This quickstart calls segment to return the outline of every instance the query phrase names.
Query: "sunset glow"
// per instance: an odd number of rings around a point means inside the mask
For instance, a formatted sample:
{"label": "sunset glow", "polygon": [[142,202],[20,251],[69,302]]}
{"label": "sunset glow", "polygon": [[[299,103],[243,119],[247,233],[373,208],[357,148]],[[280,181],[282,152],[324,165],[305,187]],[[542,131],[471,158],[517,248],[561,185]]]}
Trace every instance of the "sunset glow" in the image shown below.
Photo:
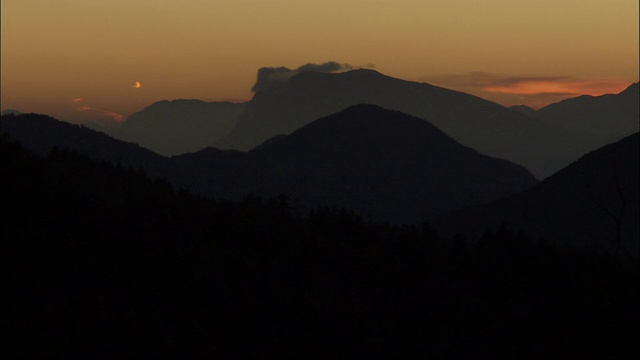
{"label": "sunset glow", "polygon": [[596,81],[548,81],[524,80],[520,82],[505,86],[488,86],[483,89],[489,92],[526,95],[547,94],[584,95],[599,95],[617,93],[625,89],[629,84],[625,82],[604,81],[600,82]]}
{"label": "sunset glow", "polygon": [[99,116],[111,118],[112,120],[116,122],[120,122],[124,121],[124,116],[121,114],[111,111],[101,110],[92,108],[88,106],[82,106],[78,108],[78,111],[83,112],[87,112],[98,115]]}
{"label": "sunset glow", "polygon": [[[125,1],[103,0],[81,1],[7,0],[1,2],[2,50],[2,108],[45,113],[78,122],[105,117],[98,112],[78,111],[68,99],[81,99],[89,106],[126,117],[156,101],[178,98],[245,101],[251,98],[258,69],[265,66],[296,68],[304,64],[332,61],[354,65],[371,64],[381,73],[406,80],[427,82],[480,96],[505,105],[521,103],[538,107],[573,95],[615,93],[638,80],[638,0],[485,0],[428,1],[402,0],[328,0],[324,2],[293,0],[184,1],[152,0]],[[460,84],[460,74],[499,74],[498,78],[485,75],[483,84]],[[524,77],[524,80],[506,84],[495,80]]]}

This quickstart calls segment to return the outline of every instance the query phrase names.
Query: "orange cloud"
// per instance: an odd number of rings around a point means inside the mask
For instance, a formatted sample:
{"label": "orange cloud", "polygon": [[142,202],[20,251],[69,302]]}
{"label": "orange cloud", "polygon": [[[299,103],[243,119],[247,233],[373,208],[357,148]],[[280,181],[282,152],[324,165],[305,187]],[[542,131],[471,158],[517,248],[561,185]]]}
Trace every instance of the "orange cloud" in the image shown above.
{"label": "orange cloud", "polygon": [[618,93],[630,84],[613,81],[575,81],[566,79],[550,80],[527,79],[525,78],[509,84],[483,86],[483,90],[490,92],[524,95],[555,94],[577,95],[591,95],[596,96],[611,93]]}
{"label": "orange cloud", "polygon": [[133,88],[138,89],[142,87],[142,86],[141,82],[137,81],[136,81],[133,86]]}
{"label": "orange cloud", "polygon": [[582,95],[588,95],[597,96],[605,94],[618,93],[626,88],[630,83],[611,79],[581,80],[565,76],[511,76],[482,72],[469,72],[471,73],[424,77],[422,79],[433,84],[469,93],[507,106],[525,104],[534,108],[539,108],[565,99]]}
{"label": "orange cloud", "polygon": [[96,109],[86,106],[82,106],[78,108],[78,110],[84,112],[89,112],[108,117],[112,118],[115,122],[120,122],[124,121],[124,117],[123,115],[116,112],[103,110]]}
{"label": "orange cloud", "polygon": [[73,98],[72,101],[75,102],[81,102],[84,100],[81,98]]}

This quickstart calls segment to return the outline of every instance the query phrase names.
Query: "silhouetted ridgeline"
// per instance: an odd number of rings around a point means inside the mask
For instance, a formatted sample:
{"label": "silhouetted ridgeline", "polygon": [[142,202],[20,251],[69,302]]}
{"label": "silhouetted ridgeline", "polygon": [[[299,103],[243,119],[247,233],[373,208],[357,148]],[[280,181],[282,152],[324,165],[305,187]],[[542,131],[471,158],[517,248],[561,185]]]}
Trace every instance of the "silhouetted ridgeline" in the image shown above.
{"label": "silhouetted ridgeline", "polygon": [[536,243],[505,228],[486,234],[481,242],[472,245],[459,236],[448,240],[427,227],[401,227],[369,222],[350,212],[320,208],[301,216],[284,196],[268,200],[249,198],[239,202],[216,201],[173,190],[166,182],[151,179],[135,170],[94,161],[71,151],[56,150],[41,158],[30,153],[3,138],[0,142],[0,192],[3,213],[2,250],[5,279],[5,354],[11,358],[37,357],[92,358],[135,357],[266,357],[323,358],[340,357],[399,358],[434,357],[477,358],[479,354],[492,357],[542,358],[547,356],[616,358],[640,352],[640,274],[636,263],[603,254]]}
{"label": "silhouetted ridgeline", "polygon": [[167,159],[135,144],[116,140],[105,134],[80,125],[76,125],[61,121],[45,115],[35,114],[22,114],[17,116],[10,114],[0,117],[1,132],[37,154],[42,155],[47,155],[54,146],[62,149],[69,148],[97,160],[105,160],[115,164],[120,163],[137,168],[144,168],[148,172],[154,174],[161,174],[167,166]]}
{"label": "silhouetted ridgeline", "polygon": [[119,139],[134,142],[161,155],[169,156],[198,151],[210,146],[230,132],[235,125],[238,117],[244,107],[244,103],[218,102],[207,102],[196,100],[179,99],[170,101],[159,101],[138,112],[131,115],[118,127],[105,128],[101,130]]}
{"label": "silhouetted ridgeline", "polygon": [[273,86],[259,90],[246,105],[232,132],[213,145],[219,148],[249,150],[275,135],[288,134],[315,120],[341,111],[347,107],[359,104],[374,104],[390,110],[396,110],[428,121],[462,144],[489,156],[505,159],[525,167],[540,179],[547,177],[587,152],[607,143],[597,135],[571,130],[527,116],[492,102],[467,94],[423,83],[407,81],[386,76],[373,70],[360,69],[341,73],[302,72]]}
{"label": "silhouetted ridgeline", "polygon": [[0,116],[11,115],[18,115],[22,114],[21,112],[16,110],[10,109],[6,110],[1,112],[3,113],[0,113]]}
{"label": "silhouetted ridgeline", "polygon": [[38,115],[6,116],[2,118],[2,131],[40,153],[44,153],[54,145],[72,148],[93,158],[143,168],[151,175],[167,179],[177,186],[211,197],[239,200],[250,194],[271,197],[286,193],[307,209],[322,205],[344,207],[375,219],[403,223],[421,223],[426,217],[482,203],[524,190],[537,182],[526,169],[506,161],[488,157],[458,143],[424,120],[371,105],[359,105],[314,122],[283,138],[273,140],[247,153],[209,149],[191,154],[165,158],[130,143],[123,143],[100,133],[61,122],[46,116]]}
{"label": "silhouetted ridgeline", "polygon": [[[251,193],[269,197],[285,193],[307,206],[314,207],[322,205],[344,207],[371,218],[399,223],[421,223],[428,216],[484,202],[527,189],[537,182],[525,168],[502,160],[488,157],[458,143],[426,121],[395,111],[386,110],[374,105],[357,105],[304,126],[286,137],[280,137],[246,153],[231,151],[208,150],[171,158],[175,168],[174,174],[180,174],[180,179],[174,178],[176,183],[208,196],[239,199]],[[189,182],[180,183],[183,178]]]}
{"label": "silhouetted ridgeline", "polygon": [[638,133],[603,147],[584,156],[566,168],[546,179],[531,189],[477,208],[459,211],[436,221],[438,228],[450,234],[461,232],[473,238],[478,238],[487,227],[496,229],[505,224],[517,229],[523,229],[532,236],[543,237],[551,241],[574,245],[589,246],[610,251],[636,254],[640,254],[640,206],[639,199],[640,139]]}
{"label": "silhouetted ridgeline", "polygon": [[544,121],[551,123],[573,130],[587,132],[601,136],[608,142],[615,141],[640,131],[640,101],[639,82],[631,85],[626,89],[618,94],[608,94],[596,97],[586,95],[566,100],[546,106],[536,112],[536,117]]}

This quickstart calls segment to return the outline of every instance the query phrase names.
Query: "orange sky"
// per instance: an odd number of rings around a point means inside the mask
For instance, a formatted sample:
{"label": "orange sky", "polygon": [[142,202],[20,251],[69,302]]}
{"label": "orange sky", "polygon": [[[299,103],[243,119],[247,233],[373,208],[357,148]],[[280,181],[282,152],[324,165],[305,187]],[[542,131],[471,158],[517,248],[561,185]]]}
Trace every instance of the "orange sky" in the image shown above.
{"label": "orange sky", "polygon": [[2,0],[2,108],[45,113],[71,121],[121,119],[159,99],[194,98],[206,100],[249,100],[257,69],[264,66],[286,66],[292,68],[311,62],[336,61],[353,65],[374,64],[377,70],[388,75],[409,80],[423,81],[472,93],[506,105],[523,103],[536,107],[564,98],[585,93],[595,95],[620,91],[638,79],[638,0],[364,0],[171,0]]}

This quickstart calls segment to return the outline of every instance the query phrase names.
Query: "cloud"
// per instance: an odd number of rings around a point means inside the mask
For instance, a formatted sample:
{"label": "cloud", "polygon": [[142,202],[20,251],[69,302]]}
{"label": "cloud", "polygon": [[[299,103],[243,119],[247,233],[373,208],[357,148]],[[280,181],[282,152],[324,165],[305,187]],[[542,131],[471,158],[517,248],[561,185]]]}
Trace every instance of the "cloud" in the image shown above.
{"label": "cloud", "polygon": [[256,92],[279,85],[286,82],[295,75],[305,72],[317,72],[330,73],[347,71],[358,68],[370,68],[375,67],[371,64],[360,66],[355,66],[348,64],[342,64],[334,61],[330,61],[320,64],[308,63],[295,69],[290,69],[286,67],[263,67],[258,70],[257,79],[251,90],[252,92]]}
{"label": "cloud", "polygon": [[299,72],[309,72],[309,71],[330,73],[335,72],[352,70],[353,66],[346,64],[341,64],[333,61],[329,61],[321,64],[308,63],[299,67],[296,71]]}
{"label": "cloud", "polygon": [[133,86],[133,88],[138,89],[142,87],[142,86],[141,82],[137,81],[136,81]]}
{"label": "cloud", "polygon": [[75,102],[81,102],[84,100],[81,98],[73,98],[72,101]]}
{"label": "cloud", "polygon": [[78,111],[84,112],[88,112],[111,118],[112,119],[117,122],[121,122],[125,119],[123,115],[116,112],[104,110],[95,109],[87,106],[82,106],[78,108]]}
{"label": "cloud", "polygon": [[617,93],[624,89],[628,84],[624,82],[610,79],[596,79],[588,80],[576,79],[569,76],[533,76],[525,75],[521,76],[505,75],[483,72],[469,72],[471,73],[423,77],[422,80],[441,86],[473,94],[502,104],[506,106],[521,104],[525,104],[535,108],[541,107],[568,98],[583,95],[591,95],[596,96],[611,93]]}
{"label": "cloud", "polygon": [[489,91],[488,89],[496,89],[496,92],[504,92],[497,89],[505,89],[520,86],[524,84],[547,83],[563,83],[569,81],[570,77],[560,76],[507,76],[484,72],[468,72],[470,73],[425,77],[424,80],[437,84],[442,84],[447,86],[480,88]]}

